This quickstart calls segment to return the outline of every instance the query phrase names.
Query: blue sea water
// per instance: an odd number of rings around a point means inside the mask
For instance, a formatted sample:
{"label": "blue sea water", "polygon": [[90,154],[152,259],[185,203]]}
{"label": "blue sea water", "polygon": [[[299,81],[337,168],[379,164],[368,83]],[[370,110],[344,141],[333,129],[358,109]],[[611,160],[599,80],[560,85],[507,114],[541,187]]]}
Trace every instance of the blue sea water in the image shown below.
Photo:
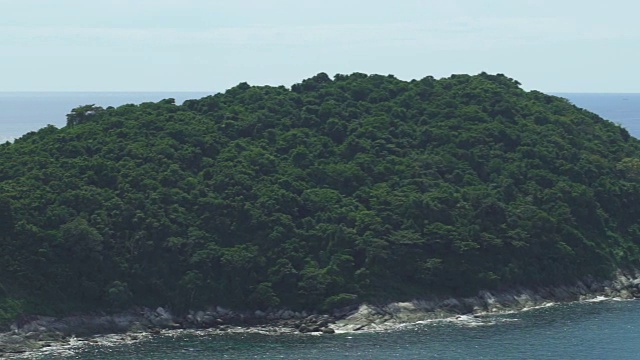
{"label": "blue sea water", "polygon": [[174,98],[177,104],[181,104],[184,100],[200,98],[208,95],[210,93],[198,92],[72,92],[0,92],[0,144],[17,138],[31,131],[35,131],[50,124],[60,128],[66,124],[66,116],[73,108],[84,105],[91,104],[104,107],[128,104],[137,104],[151,101],[155,102],[168,98]]}
{"label": "blue sea water", "polygon": [[[137,104],[149,101],[157,101],[168,98],[174,98],[178,104],[189,99],[196,99],[212,94],[204,92],[0,92],[0,143],[17,138],[30,131],[35,131],[50,124],[60,128],[66,124],[66,115],[74,108],[82,105],[93,104],[104,107],[111,106],[117,106],[130,103]],[[555,95],[567,98],[573,103],[578,106],[594,112],[606,119],[622,124],[635,137],[640,137],[640,93],[599,94],[595,93],[556,93]]]}
{"label": "blue sea water", "polygon": [[[181,104],[184,100],[197,99],[212,94],[205,92],[0,92],[0,143],[20,137],[30,131],[35,131],[50,124],[60,128],[66,124],[66,115],[74,108],[82,105],[93,104],[104,107],[128,104],[138,104],[149,101],[159,101],[163,99],[174,98],[177,104]],[[606,119],[623,125],[634,137],[640,137],[640,94],[555,93],[555,95],[569,99],[573,104],[594,112]]]}
{"label": "blue sea water", "polygon": [[[640,301],[604,301],[558,305],[517,313],[491,316],[469,321],[446,321],[407,325],[393,331],[326,335],[231,333],[168,333],[151,337],[133,344],[113,343],[89,344],[70,349],[28,355],[27,358],[44,359],[109,360],[116,359],[159,360],[187,359],[486,359],[640,359]],[[78,105],[93,104],[104,106],[159,100],[172,97],[179,103],[186,99],[203,97],[206,93],[0,93],[0,140],[8,140],[50,124],[62,127],[66,121],[65,114]],[[566,98],[576,105],[591,111],[628,129],[632,136],[640,138],[640,94],[554,94]]]}
{"label": "blue sea water", "polygon": [[554,95],[563,97],[569,100],[575,105],[595,113],[608,120],[621,125],[627,129],[632,136],[640,139],[640,93],[606,93],[602,94],[596,93],[559,93]]}

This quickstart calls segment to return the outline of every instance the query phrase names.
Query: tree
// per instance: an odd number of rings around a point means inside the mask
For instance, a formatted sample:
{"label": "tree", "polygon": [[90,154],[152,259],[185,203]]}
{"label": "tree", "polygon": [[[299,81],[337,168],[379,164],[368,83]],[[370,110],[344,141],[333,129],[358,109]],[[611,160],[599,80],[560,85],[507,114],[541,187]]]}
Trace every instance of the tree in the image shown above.
{"label": "tree", "polygon": [[8,238],[13,233],[15,225],[14,222],[13,211],[9,199],[0,196],[0,240],[3,238]]}
{"label": "tree", "polygon": [[67,119],[67,127],[71,127],[82,124],[88,121],[104,110],[103,107],[95,106],[95,104],[86,105],[77,107],[73,109],[70,113],[66,115]]}

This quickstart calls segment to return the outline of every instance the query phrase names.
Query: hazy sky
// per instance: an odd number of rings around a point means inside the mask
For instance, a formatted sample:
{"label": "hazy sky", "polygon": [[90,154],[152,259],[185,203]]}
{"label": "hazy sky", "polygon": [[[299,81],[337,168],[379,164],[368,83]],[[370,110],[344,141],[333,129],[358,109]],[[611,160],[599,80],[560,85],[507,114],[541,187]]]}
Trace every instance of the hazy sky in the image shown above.
{"label": "hazy sky", "polygon": [[393,74],[405,80],[427,76],[443,77],[455,73],[503,73],[520,81],[526,89],[536,89],[548,92],[640,92],[640,3],[632,0],[536,0],[394,0],[224,0],[0,0],[0,91],[220,91],[244,81],[254,84],[289,85],[322,71],[329,74],[358,72]]}

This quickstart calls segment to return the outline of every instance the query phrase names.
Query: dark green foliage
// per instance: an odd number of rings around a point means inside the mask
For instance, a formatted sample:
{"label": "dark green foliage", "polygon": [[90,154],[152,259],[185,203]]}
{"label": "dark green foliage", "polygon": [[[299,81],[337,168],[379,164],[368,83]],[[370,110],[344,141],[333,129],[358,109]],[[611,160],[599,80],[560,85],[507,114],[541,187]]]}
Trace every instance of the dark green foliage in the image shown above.
{"label": "dark green foliage", "polygon": [[0,326],[4,325],[14,319],[18,316],[23,313],[24,309],[23,310],[23,305],[20,301],[13,299],[8,298],[0,297]]}
{"label": "dark green foliage", "polygon": [[243,83],[225,92],[176,106],[173,100],[104,109],[90,105],[73,109],[63,130],[51,126],[0,146],[0,318],[22,311],[58,311],[125,308],[129,306],[169,304],[180,311],[213,305],[265,309],[271,307],[329,309],[368,300],[406,299],[434,294],[469,295],[483,288],[548,285],[571,281],[585,275],[606,276],[616,267],[637,266],[640,253],[640,143],[623,129],[560,98],[519,89],[519,83],[503,75],[457,75],[437,81],[431,77],[405,82],[390,76],[355,74],[330,77],[323,73],[290,87],[253,87]]}

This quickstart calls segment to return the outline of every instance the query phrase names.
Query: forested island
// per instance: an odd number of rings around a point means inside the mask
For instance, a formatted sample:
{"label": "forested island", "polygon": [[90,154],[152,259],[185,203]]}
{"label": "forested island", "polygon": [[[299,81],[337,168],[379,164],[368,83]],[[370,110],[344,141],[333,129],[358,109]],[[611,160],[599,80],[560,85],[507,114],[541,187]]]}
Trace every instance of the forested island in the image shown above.
{"label": "forested island", "polygon": [[50,126],[0,146],[0,324],[24,314],[65,314],[95,311],[117,311],[137,306],[166,306],[177,312],[217,305],[235,309],[283,308],[324,311],[362,302],[416,299],[435,295],[466,296],[489,290],[569,284],[586,276],[606,279],[617,269],[638,267],[640,252],[640,143],[623,128],[558,97],[521,89],[518,82],[501,74],[455,75],[448,78],[403,81],[391,76],[355,74],[330,77],[322,73],[289,87],[253,86],[243,83],[221,93],[177,105],[171,100],[110,108],[88,105],[71,110],[65,128]]}

